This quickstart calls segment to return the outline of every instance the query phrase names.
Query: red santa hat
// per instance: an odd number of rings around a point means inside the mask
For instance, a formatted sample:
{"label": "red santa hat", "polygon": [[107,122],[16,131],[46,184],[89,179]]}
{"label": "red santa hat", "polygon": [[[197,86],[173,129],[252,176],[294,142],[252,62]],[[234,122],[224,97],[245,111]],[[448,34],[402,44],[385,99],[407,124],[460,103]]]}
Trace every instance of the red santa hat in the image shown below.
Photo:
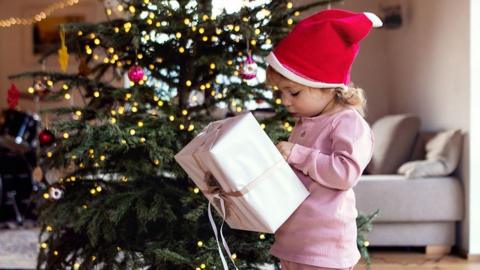
{"label": "red santa hat", "polygon": [[319,12],[300,21],[292,30],[274,49],[266,58],[267,63],[278,72],[287,78],[300,84],[317,88],[346,87],[350,81],[350,70],[353,62],[359,50],[359,43],[368,33],[372,27],[382,27],[382,22],[375,14],[367,12],[359,13],[336,9],[332,9]]}

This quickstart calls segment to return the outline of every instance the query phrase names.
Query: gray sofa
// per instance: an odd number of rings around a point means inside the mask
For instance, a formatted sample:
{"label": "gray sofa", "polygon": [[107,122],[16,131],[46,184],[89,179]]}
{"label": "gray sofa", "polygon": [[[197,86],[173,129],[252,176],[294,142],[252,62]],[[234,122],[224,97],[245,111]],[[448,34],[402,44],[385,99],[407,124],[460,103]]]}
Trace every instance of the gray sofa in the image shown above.
{"label": "gray sofa", "polygon": [[[414,160],[424,160],[427,151],[434,152],[430,149],[425,149],[428,142],[435,137],[436,132],[418,132],[420,123],[418,118],[412,115],[398,115],[383,117],[372,125],[377,147],[374,152],[374,158],[354,190],[356,195],[358,211],[362,213],[370,213],[379,208],[380,213],[374,221],[372,232],[367,235],[370,246],[419,246],[426,247],[426,252],[431,254],[446,253],[450,252],[450,248],[455,245],[457,225],[464,217],[464,195],[462,183],[455,173],[446,172],[442,175],[417,177],[398,173],[399,167],[406,162]],[[457,156],[459,149],[450,149],[450,156],[453,150]],[[390,158],[385,163],[381,158]],[[399,153],[395,157],[392,152]]]}

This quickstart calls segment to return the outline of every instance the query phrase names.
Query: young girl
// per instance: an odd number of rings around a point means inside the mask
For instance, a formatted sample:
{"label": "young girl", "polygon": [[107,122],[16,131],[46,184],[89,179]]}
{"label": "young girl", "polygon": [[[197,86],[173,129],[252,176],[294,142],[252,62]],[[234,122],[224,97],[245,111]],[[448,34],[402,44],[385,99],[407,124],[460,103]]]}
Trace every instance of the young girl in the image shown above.
{"label": "young girl", "polygon": [[329,269],[353,269],[360,257],[356,242],[357,237],[355,196],[352,187],[356,185],[364,169],[371,159],[373,148],[373,135],[368,124],[363,118],[366,101],[362,90],[348,87],[350,68],[359,49],[358,42],[365,37],[372,27],[378,27],[382,24],[379,18],[370,13],[357,13],[341,10],[325,10],[303,20],[279,43],[266,59],[268,64],[267,75],[268,83],[277,87],[284,105],[289,112],[298,118],[288,142],[278,142],[277,147],[311,194],[285,223],[276,231],[274,243],[270,250],[271,254],[281,259],[282,270]]}

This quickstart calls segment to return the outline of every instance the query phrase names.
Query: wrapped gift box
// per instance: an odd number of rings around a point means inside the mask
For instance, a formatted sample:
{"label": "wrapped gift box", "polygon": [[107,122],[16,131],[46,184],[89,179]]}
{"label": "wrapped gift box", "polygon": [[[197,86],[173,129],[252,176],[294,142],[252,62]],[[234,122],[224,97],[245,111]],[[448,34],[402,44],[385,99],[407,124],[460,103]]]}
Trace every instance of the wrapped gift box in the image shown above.
{"label": "wrapped gift box", "polygon": [[274,233],[307,197],[309,193],[256,120],[250,112],[241,115],[210,123],[207,127],[174,157],[221,215],[218,199],[214,199],[215,193],[224,199],[226,208],[226,221],[231,228],[259,232]]}

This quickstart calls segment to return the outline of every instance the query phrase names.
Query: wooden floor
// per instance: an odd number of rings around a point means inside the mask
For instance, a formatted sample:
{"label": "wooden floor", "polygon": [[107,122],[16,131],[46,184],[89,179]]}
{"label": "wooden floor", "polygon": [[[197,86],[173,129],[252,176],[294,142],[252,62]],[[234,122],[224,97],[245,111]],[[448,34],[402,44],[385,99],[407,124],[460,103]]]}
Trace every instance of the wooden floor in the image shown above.
{"label": "wooden floor", "polygon": [[[399,270],[408,269],[429,270],[433,269],[438,270],[480,270],[480,261],[467,260],[456,255],[434,256],[425,255],[422,251],[389,250],[374,250],[369,253],[371,253],[372,261],[371,270]],[[363,270],[367,268],[364,262],[360,262],[355,268],[355,270]]]}

